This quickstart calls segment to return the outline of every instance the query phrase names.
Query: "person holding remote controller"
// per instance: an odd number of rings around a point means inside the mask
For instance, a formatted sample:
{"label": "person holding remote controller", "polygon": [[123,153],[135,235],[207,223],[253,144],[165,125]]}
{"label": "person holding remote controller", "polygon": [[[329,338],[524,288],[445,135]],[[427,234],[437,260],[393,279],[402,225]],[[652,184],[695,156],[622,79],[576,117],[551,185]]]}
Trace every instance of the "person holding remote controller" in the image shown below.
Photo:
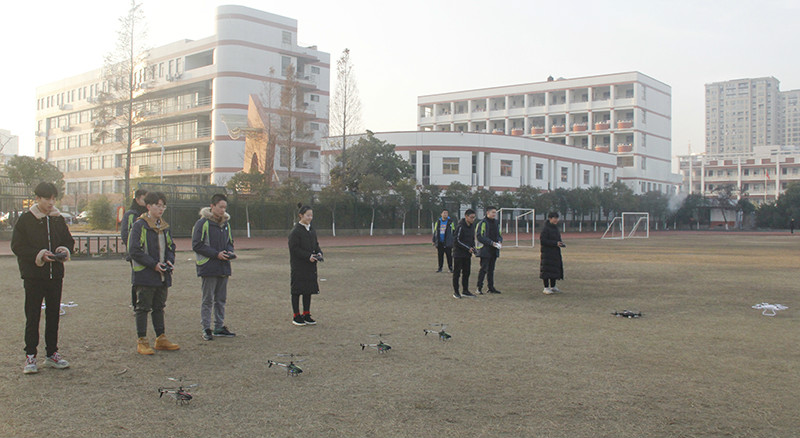
{"label": "person holding remote controller", "polygon": [[71,251],[74,247],[74,240],[60,211],[54,206],[58,191],[54,184],[42,181],[34,190],[35,202],[28,211],[22,214],[14,227],[11,243],[11,249],[16,256],[25,292],[25,301],[24,308],[26,316],[25,339],[26,362],[23,371],[26,374],[38,373],[38,369],[36,361],[42,301],[46,303],[45,316],[45,329],[46,359],[43,365],[59,369],[69,368],[69,363],[59,355],[57,343],[58,339],[59,317],[63,278],[65,270],[63,262],[69,260]]}
{"label": "person holding remote controller", "polygon": [[[319,288],[317,276],[317,264],[324,261],[322,252],[319,246],[316,232],[311,225],[313,218],[313,210],[309,206],[298,204],[298,222],[289,235],[288,242],[290,254],[291,278],[291,300],[293,312],[292,324],[300,326],[317,324],[310,314],[311,296],[319,293]],[[303,312],[301,315],[299,305],[302,296],[303,306]]]}
{"label": "person holding remote controller", "polygon": [[[166,207],[166,196],[160,192],[149,192],[145,198],[146,212],[139,217],[132,227],[128,237],[128,249],[132,262],[132,283],[136,288],[137,293],[136,314],[136,328],[138,337],[137,352],[143,355],[153,355],[155,350],[178,350],[179,346],[169,341],[165,336],[164,309],[166,304],[168,289],[171,285],[172,275],[175,259],[175,246],[169,228],[169,224],[162,218]],[[151,314],[152,324],[157,338],[152,349],[147,338],[147,324],[148,314]]]}
{"label": "person holding remote controller", "polygon": [[[197,276],[201,277],[202,291],[201,318],[202,336],[204,340],[209,341],[213,340],[214,336],[223,337],[234,337],[235,333],[231,332],[225,325],[225,309],[227,294],[227,282],[232,273],[230,260],[236,258],[234,251],[234,242],[229,224],[230,216],[227,212],[227,197],[223,194],[213,194],[209,208],[205,207],[200,210],[200,218],[193,227],[192,238],[192,248],[196,255],[196,264]],[[214,317],[214,330],[211,329],[212,308]]]}

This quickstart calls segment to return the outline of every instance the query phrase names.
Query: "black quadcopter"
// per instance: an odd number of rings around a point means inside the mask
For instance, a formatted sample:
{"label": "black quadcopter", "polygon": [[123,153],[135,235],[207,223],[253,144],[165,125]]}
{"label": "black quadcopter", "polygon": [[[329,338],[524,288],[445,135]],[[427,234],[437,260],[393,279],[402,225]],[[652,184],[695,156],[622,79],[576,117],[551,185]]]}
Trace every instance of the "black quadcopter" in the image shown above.
{"label": "black quadcopter", "polygon": [[181,405],[188,404],[193,398],[189,391],[191,389],[200,385],[198,384],[194,384],[186,386],[183,386],[184,380],[188,380],[183,377],[173,378],[170,377],[167,379],[178,383],[178,387],[176,388],[159,387],[158,390],[160,399],[165,393],[174,399],[176,403]]}
{"label": "black quadcopter", "polygon": [[638,312],[638,313],[628,310],[624,310],[621,312],[617,312],[619,311],[612,312],[612,315],[619,317],[630,318],[637,318],[643,316],[642,312]]}

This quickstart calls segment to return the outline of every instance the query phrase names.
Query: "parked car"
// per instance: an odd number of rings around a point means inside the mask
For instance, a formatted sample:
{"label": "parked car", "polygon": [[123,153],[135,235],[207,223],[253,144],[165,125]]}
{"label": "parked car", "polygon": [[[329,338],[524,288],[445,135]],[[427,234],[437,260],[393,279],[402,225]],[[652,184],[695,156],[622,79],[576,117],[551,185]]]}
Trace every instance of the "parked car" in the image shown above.
{"label": "parked car", "polygon": [[68,224],[72,224],[74,221],[75,217],[71,213],[65,212],[62,211],[61,214],[62,216]]}
{"label": "parked car", "polygon": [[88,210],[84,210],[86,211],[83,211],[75,217],[75,221],[78,223],[87,223],[90,217],[90,213]]}

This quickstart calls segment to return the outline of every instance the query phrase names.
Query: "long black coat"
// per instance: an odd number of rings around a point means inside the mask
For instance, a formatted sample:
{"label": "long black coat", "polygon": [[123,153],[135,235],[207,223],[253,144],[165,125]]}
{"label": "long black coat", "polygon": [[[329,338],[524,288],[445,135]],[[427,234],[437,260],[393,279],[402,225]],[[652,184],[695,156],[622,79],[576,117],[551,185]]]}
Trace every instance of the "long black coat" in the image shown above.
{"label": "long black coat", "polygon": [[289,235],[288,242],[290,254],[291,278],[291,295],[319,294],[319,290],[317,272],[317,264],[320,262],[311,262],[310,258],[313,253],[321,253],[316,233],[313,226],[308,230],[298,222]]}
{"label": "long black coat", "polygon": [[540,234],[540,249],[541,253],[540,268],[540,279],[553,279],[560,280],[564,278],[562,258],[561,253],[561,249],[558,245],[558,242],[561,241],[561,236],[557,226],[552,224],[546,220],[544,226]]}

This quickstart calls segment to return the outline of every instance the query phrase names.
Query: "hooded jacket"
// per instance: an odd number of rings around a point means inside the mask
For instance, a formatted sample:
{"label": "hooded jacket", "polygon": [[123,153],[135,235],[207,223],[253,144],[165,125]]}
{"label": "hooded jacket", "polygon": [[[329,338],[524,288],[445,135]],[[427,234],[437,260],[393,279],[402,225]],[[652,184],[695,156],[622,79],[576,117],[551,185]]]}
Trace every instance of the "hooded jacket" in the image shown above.
{"label": "hooded jacket", "polygon": [[476,228],[476,232],[478,243],[476,247],[479,250],[478,257],[500,257],[500,250],[492,245],[493,242],[502,243],[503,239],[501,233],[498,220],[486,217],[477,224]]}
{"label": "hooded jacket", "polygon": [[214,218],[210,207],[204,207],[199,212],[200,218],[193,227],[192,236],[192,248],[196,255],[196,264],[197,276],[201,277],[224,276],[230,276],[232,272],[230,261],[218,259],[218,254],[223,251],[234,252],[234,244],[229,223],[230,215],[226,212],[221,221],[217,222]]}
{"label": "hooded jacket", "polygon": [[452,219],[453,218],[448,217],[445,222],[442,222],[440,217],[433,224],[433,233],[432,242],[437,245],[440,241],[440,226],[444,223],[444,248],[452,248],[454,243],[454,238],[453,234],[455,230],[455,224]]}
{"label": "hooded jacket", "polygon": [[14,227],[11,244],[11,249],[17,257],[21,278],[26,279],[62,279],[64,275],[64,264],[58,261],[45,262],[43,258],[45,252],[49,250],[54,253],[61,252],[66,252],[69,256],[74,248],[74,240],[71,235],[64,219],[59,210],[54,207],[47,216],[39,210],[38,205],[34,204],[28,211],[22,214]]}
{"label": "hooded jacket", "polygon": [[[155,270],[156,264],[169,262],[175,264],[175,245],[172,239],[168,224],[163,218],[157,222],[150,217],[148,213],[144,213],[136,220],[128,236],[128,249],[132,263],[132,285],[137,286],[151,286],[155,287],[166,286],[171,286],[171,272],[161,273]],[[159,242],[163,238],[163,248]]]}
{"label": "hooded jacket", "polygon": [[471,249],[474,249],[475,241],[474,223],[471,225],[467,224],[465,219],[462,218],[459,222],[455,232],[455,239],[453,255],[454,258],[468,258],[472,256]]}
{"label": "hooded jacket", "polygon": [[128,210],[124,213],[122,222],[120,224],[120,234],[123,244],[127,246],[128,239],[128,235],[135,221],[143,214],[147,212],[146,206],[140,206],[134,198]]}

